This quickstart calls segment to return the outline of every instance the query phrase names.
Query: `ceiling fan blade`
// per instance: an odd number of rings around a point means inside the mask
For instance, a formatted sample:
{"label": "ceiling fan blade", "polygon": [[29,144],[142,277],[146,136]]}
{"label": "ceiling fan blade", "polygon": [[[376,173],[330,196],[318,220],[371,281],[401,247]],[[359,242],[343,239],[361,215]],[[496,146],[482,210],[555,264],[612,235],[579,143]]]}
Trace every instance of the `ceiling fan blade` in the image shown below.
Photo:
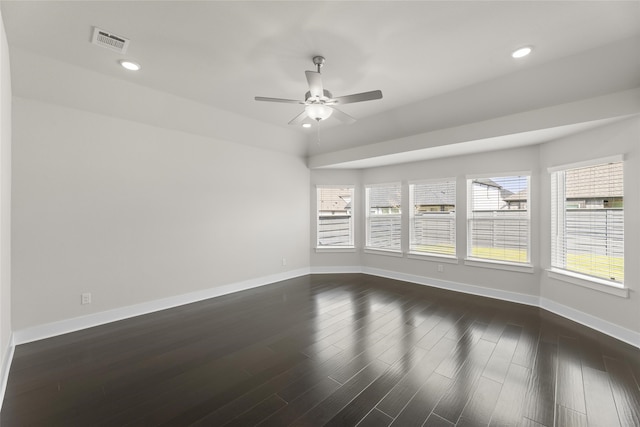
{"label": "ceiling fan blade", "polygon": [[355,122],[356,120],[355,118],[332,106],[333,107],[329,107],[333,110],[332,117],[334,117],[344,123],[350,124]]}
{"label": "ceiling fan blade", "polygon": [[262,97],[255,96],[257,97],[253,98],[257,101],[275,102],[286,103],[304,104],[304,101],[295,100],[278,98]]}
{"label": "ceiling fan blade", "polygon": [[309,87],[309,91],[312,97],[323,97],[324,95],[322,82],[321,78],[321,74],[319,72],[309,71],[304,71],[308,82]]}
{"label": "ceiling fan blade", "polygon": [[379,89],[374,91],[366,92],[362,93],[343,96],[335,98],[331,101],[331,104],[336,104],[341,105],[351,103],[373,100],[380,99],[382,98],[382,93]]}
{"label": "ceiling fan blade", "polygon": [[304,109],[300,114],[293,118],[288,124],[291,125],[296,125],[300,124],[308,117],[306,112]]}

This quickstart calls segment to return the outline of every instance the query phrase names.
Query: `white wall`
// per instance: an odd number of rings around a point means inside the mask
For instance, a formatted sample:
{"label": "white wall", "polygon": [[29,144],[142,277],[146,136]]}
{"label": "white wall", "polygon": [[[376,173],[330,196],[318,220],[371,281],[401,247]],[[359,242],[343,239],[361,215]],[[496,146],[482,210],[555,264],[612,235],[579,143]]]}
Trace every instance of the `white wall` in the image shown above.
{"label": "white wall", "polygon": [[640,167],[640,119],[636,117],[624,121],[542,145],[540,149],[541,170],[541,230],[540,239],[542,268],[550,268],[550,178],[545,168],[621,154],[625,154],[624,173],[625,243],[625,286],[631,289],[629,298],[622,298],[550,278],[545,274],[541,275],[540,293],[543,298],[556,302],[636,332],[640,332],[640,267],[638,260],[640,252]]}
{"label": "white wall", "polygon": [[[14,97],[13,120],[13,326],[15,330],[221,286],[250,279],[309,267],[309,172],[302,159],[289,155],[22,98]],[[84,292],[92,292],[93,304],[81,305],[79,295]]]}
{"label": "white wall", "polygon": [[2,17],[0,14],[0,368],[0,382],[4,377],[5,363],[8,363],[8,350],[11,343],[12,324],[11,319],[11,179],[11,99],[12,101],[10,70],[9,53]]}

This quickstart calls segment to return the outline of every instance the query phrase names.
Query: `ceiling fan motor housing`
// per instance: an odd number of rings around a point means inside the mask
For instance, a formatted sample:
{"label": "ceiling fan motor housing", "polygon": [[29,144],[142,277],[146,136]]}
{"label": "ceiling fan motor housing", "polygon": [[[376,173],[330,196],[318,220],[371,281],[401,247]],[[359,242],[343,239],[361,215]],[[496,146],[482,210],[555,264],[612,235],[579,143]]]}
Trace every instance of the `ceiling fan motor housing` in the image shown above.
{"label": "ceiling fan motor housing", "polygon": [[312,96],[310,92],[311,91],[307,91],[305,95],[305,102],[311,102],[309,103],[316,102],[321,102],[326,101],[332,99],[332,94],[329,90],[323,89],[323,94],[324,96],[316,100],[310,99]]}

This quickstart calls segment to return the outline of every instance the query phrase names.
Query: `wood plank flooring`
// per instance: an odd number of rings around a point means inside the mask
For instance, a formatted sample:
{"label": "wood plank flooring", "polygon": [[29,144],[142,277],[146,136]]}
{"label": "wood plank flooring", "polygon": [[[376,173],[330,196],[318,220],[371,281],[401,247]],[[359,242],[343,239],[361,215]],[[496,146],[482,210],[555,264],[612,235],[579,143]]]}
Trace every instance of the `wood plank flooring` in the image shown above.
{"label": "wood plank flooring", "polygon": [[640,350],[543,310],[360,274],[308,276],[16,347],[0,418],[2,426],[404,426],[640,426]]}

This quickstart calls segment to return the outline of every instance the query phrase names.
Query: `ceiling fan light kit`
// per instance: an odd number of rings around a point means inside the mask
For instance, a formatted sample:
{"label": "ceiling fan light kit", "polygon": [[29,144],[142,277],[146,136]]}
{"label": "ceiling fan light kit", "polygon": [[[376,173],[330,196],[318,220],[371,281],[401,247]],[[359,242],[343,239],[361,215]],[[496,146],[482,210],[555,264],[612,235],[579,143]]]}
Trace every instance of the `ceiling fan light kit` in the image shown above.
{"label": "ceiling fan light kit", "polygon": [[332,115],[333,111],[331,108],[321,103],[313,103],[306,105],[305,110],[308,117],[314,120],[319,121],[324,120],[328,118]]}
{"label": "ceiling fan light kit", "polygon": [[260,101],[286,103],[292,103],[305,105],[304,111],[292,119],[289,123],[291,125],[297,125],[302,123],[307,119],[311,119],[319,123],[320,121],[325,120],[332,116],[344,123],[351,123],[355,122],[355,118],[343,112],[335,107],[337,105],[360,102],[378,99],[382,99],[382,92],[379,90],[333,98],[332,93],[324,89],[322,83],[320,70],[325,62],[325,58],[321,56],[313,56],[313,62],[316,67],[316,71],[305,71],[309,89],[306,93],[304,101],[279,98],[255,97],[255,101]]}

